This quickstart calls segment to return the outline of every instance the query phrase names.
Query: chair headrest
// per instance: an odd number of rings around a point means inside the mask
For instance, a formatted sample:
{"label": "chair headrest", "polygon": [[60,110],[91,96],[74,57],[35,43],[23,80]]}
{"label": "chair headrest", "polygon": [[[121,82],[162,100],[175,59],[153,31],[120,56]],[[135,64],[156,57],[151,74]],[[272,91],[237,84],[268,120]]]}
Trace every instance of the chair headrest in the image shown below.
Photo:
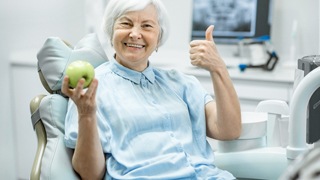
{"label": "chair headrest", "polygon": [[105,62],[109,60],[108,59],[99,40],[97,35],[94,32],[83,37],[73,48],[64,41],[58,37],[48,37],[43,46],[40,50],[37,55],[38,63],[38,70],[42,84],[45,86],[46,90],[50,93],[57,91],[60,91],[62,85],[62,81],[65,75],[65,71],[68,65],[72,62],[78,60],[84,60],[89,62],[95,67],[96,67]]}

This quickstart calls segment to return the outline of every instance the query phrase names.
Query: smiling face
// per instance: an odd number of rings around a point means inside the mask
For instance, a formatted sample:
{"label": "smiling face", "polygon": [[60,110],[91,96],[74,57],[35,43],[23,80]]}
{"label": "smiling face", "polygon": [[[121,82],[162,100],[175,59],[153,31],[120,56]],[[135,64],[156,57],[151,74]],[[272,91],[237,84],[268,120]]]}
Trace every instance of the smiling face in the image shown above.
{"label": "smiling face", "polygon": [[114,48],[116,52],[116,60],[124,66],[137,71],[143,71],[147,67],[148,59],[152,52],[157,48],[160,30],[160,27],[158,23],[158,18],[157,11],[153,5],[148,5],[143,10],[130,12],[127,13],[117,19],[114,26],[113,42]]}

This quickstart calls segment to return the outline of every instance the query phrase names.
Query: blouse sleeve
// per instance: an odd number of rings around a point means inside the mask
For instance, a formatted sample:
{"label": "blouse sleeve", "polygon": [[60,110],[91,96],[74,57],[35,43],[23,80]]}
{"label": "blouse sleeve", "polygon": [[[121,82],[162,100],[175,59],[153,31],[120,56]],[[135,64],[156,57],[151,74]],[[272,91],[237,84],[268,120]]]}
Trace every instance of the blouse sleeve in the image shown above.
{"label": "blouse sleeve", "polygon": [[[65,120],[65,133],[64,140],[66,147],[74,149],[76,145],[78,134],[78,117],[77,108],[73,101],[69,100],[68,108]],[[105,112],[102,110],[105,109],[101,106],[97,108],[97,114],[96,112],[98,128],[99,136],[102,146],[104,152],[109,154],[111,150],[110,145],[111,132],[109,127],[107,123]]]}

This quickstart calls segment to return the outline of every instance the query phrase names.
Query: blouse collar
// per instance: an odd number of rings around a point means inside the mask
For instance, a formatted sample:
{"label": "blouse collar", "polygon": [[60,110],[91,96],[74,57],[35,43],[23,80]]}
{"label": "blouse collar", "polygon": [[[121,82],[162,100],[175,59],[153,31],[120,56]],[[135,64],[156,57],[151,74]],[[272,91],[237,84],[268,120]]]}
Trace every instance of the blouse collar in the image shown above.
{"label": "blouse collar", "polygon": [[153,84],[155,80],[155,75],[153,69],[153,67],[149,65],[150,63],[148,62],[147,68],[141,72],[136,71],[128,68],[122,65],[113,58],[110,60],[111,66],[111,70],[115,73],[120,76],[137,84],[140,84],[142,78],[145,77],[146,77],[146,79]]}

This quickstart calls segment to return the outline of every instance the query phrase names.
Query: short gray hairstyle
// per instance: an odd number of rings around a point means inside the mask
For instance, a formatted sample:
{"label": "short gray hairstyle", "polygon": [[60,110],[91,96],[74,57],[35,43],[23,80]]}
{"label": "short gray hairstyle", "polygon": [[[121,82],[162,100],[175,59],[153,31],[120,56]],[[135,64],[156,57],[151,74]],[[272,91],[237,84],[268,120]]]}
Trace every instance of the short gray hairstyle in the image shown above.
{"label": "short gray hairstyle", "polygon": [[150,4],[154,5],[157,11],[158,18],[158,22],[160,27],[160,31],[158,47],[159,47],[164,44],[164,43],[167,39],[169,35],[169,20],[167,11],[161,0],[109,0],[109,2],[105,10],[102,25],[103,30],[106,34],[107,38],[111,41],[109,42],[112,43],[112,41],[114,30],[114,25],[116,20],[123,15],[128,12],[133,11],[138,11],[143,9]]}

